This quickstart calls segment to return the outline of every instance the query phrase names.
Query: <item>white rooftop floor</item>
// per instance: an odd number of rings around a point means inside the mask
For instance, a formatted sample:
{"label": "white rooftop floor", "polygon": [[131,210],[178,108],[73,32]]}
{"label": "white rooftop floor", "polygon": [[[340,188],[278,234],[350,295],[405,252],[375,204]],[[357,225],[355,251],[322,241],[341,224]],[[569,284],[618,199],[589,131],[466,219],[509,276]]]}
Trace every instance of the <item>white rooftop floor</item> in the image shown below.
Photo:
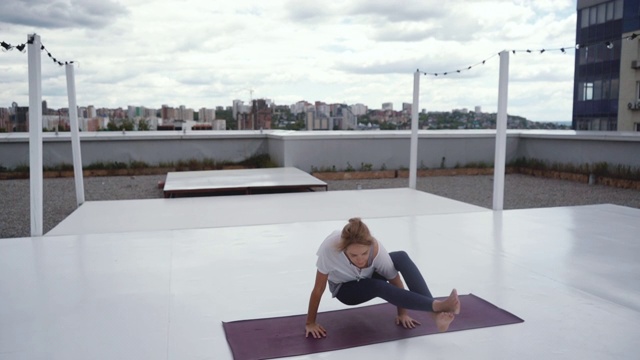
{"label": "white rooftop floor", "polygon": [[[496,212],[460,207],[460,211],[420,213],[422,201],[408,202],[406,213],[392,212],[388,217],[376,216],[375,211],[357,202],[365,191],[273,195],[285,208],[304,207],[307,218],[296,213],[283,213],[267,222],[251,209],[263,207],[262,196],[233,197],[247,202],[244,208],[235,210],[242,223],[228,223],[223,227],[170,229],[127,226],[126,232],[110,232],[0,240],[0,359],[232,359],[220,322],[235,320],[305,313],[315,271],[315,249],[328,233],[343,226],[348,217],[362,215],[375,235],[389,251],[405,249],[422,270],[434,294],[444,295],[455,285],[461,293],[473,293],[525,319],[521,324],[428,336],[307,356],[299,359],[385,359],[452,358],[497,359],[637,358],[637,344],[640,334],[640,210],[611,205],[519,210]],[[353,203],[348,211],[323,203],[317,195],[337,194]],[[321,312],[345,307],[326,293],[321,305]],[[149,213],[158,203],[153,201],[122,202],[122,209],[149,204]],[[190,200],[195,212],[206,208],[205,203]],[[407,189],[397,189],[397,195],[403,197]],[[307,200],[289,195],[309,195]],[[335,212],[339,219],[325,214]],[[324,324],[331,335],[331,324]]]}
{"label": "white rooftop floor", "polygon": [[306,221],[333,220],[345,220],[357,214],[362,217],[371,218],[483,211],[490,211],[485,208],[406,188],[401,189],[387,189],[279,194],[224,196],[164,199],[104,201],[85,202],[82,206],[51,230],[47,235],[58,235],[156,230],[187,229],[267,224]]}

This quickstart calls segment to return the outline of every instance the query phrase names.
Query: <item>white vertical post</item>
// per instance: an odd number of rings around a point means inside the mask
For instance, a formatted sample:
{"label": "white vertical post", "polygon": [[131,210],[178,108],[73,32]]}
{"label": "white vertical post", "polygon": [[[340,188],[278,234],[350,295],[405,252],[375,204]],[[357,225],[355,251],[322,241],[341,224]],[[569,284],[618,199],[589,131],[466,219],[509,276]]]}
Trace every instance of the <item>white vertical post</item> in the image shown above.
{"label": "white vertical post", "polygon": [[73,64],[66,64],[67,87],[69,108],[69,115],[71,131],[71,138],[74,173],[75,184],[77,203],[77,207],[83,204],[85,200],[84,194],[83,177],[81,154],[81,149],[79,135],[79,127],[77,111],[76,94],[74,69]]}
{"label": "white vertical post", "polygon": [[493,199],[493,210],[503,210],[504,196],[505,169],[506,153],[506,140],[507,114],[509,71],[509,51],[501,51],[500,56],[499,85],[498,98],[498,109],[496,125],[495,157],[494,164],[494,176]]}
{"label": "white vertical post", "polygon": [[43,147],[42,124],[42,101],[41,78],[41,43],[40,36],[36,34],[28,35],[28,70],[29,92],[29,146],[30,160],[29,164],[30,170],[30,212],[31,236],[43,236]]}
{"label": "white vertical post", "polygon": [[413,100],[412,108],[411,127],[410,158],[410,163],[409,186],[412,189],[416,189],[417,165],[418,132],[418,119],[419,97],[420,71],[416,70],[414,77]]}

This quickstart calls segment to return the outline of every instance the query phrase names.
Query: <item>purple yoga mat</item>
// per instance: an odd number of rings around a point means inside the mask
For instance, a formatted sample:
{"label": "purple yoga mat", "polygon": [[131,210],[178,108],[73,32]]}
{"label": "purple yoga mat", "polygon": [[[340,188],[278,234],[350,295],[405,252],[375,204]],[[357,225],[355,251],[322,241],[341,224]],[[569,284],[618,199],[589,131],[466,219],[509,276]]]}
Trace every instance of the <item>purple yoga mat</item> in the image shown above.
{"label": "purple yoga mat", "polygon": [[[235,360],[266,359],[299,355],[342,349],[418,336],[440,333],[427,312],[409,311],[409,315],[423,324],[414,329],[408,329],[395,325],[393,321],[396,315],[396,307],[387,303],[375,305],[350,308],[342,310],[319,313],[316,320],[328,331],[327,337],[322,339],[304,338],[304,327],[307,314],[282,317],[226,322],[222,322],[225,333]],[[461,312],[450,325],[448,332],[511,324],[523,322],[524,320],[472,294],[459,296],[461,304]]]}

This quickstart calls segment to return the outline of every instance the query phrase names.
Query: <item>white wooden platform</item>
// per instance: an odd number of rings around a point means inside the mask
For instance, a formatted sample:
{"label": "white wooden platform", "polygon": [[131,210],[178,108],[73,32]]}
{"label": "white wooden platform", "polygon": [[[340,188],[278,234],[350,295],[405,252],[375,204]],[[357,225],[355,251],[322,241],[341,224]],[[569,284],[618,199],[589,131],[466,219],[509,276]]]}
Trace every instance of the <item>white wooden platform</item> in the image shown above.
{"label": "white wooden platform", "polygon": [[291,192],[308,191],[320,188],[327,191],[327,184],[323,181],[318,179],[305,172],[294,167],[286,167],[282,168],[241,169],[233,170],[190,171],[180,172],[168,172],[164,187],[164,197],[191,196],[204,194],[229,193],[248,194],[270,192]]}
{"label": "white wooden platform", "polygon": [[[377,214],[370,203],[359,204],[365,191],[270,195],[289,211],[277,216],[258,211],[266,202],[264,196],[232,197],[246,202],[224,221],[212,221],[211,227],[162,226],[150,221],[120,228],[115,221],[110,231],[83,232],[82,226],[68,231],[74,234],[0,240],[0,359],[232,359],[222,330],[221,321],[305,313],[315,271],[315,250],[328,233],[343,226],[347,217],[363,215],[371,230],[389,251],[405,249],[421,268],[434,294],[446,294],[454,286],[462,293],[473,293],[525,319],[521,324],[435,335],[295,358],[300,359],[415,359],[419,358],[458,359],[637,359],[640,318],[640,210],[609,205],[502,211],[496,212],[451,204],[425,196],[408,202],[405,208],[390,206],[389,216],[381,216],[386,204],[381,202]],[[158,201],[106,202],[102,221],[109,223],[119,202],[123,211],[131,207],[148,214],[157,214]],[[353,205],[346,210],[318,198],[335,194]],[[189,200],[195,214],[216,207],[193,198],[166,200]],[[326,293],[320,311],[345,307]],[[399,200],[407,197],[405,189],[396,189]],[[388,190],[383,197],[391,197],[396,190]],[[99,215],[99,203],[90,211]],[[331,324],[323,324],[331,335]]]}

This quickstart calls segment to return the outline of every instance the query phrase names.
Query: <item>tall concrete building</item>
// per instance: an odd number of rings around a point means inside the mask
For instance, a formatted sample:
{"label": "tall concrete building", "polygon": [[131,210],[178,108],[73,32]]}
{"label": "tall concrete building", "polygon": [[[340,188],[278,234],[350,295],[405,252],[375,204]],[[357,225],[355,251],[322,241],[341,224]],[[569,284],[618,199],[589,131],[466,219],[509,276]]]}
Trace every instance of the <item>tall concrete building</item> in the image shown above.
{"label": "tall concrete building", "polygon": [[640,131],[640,49],[638,45],[640,32],[640,0],[577,0],[577,17],[576,40],[578,47],[575,53],[575,66],[572,127],[578,130]]}
{"label": "tall concrete building", "polygon": [[212,124],[215,119],[215,110],[213,109],[201,108],[199,111],[199,122],[208,122]]}

